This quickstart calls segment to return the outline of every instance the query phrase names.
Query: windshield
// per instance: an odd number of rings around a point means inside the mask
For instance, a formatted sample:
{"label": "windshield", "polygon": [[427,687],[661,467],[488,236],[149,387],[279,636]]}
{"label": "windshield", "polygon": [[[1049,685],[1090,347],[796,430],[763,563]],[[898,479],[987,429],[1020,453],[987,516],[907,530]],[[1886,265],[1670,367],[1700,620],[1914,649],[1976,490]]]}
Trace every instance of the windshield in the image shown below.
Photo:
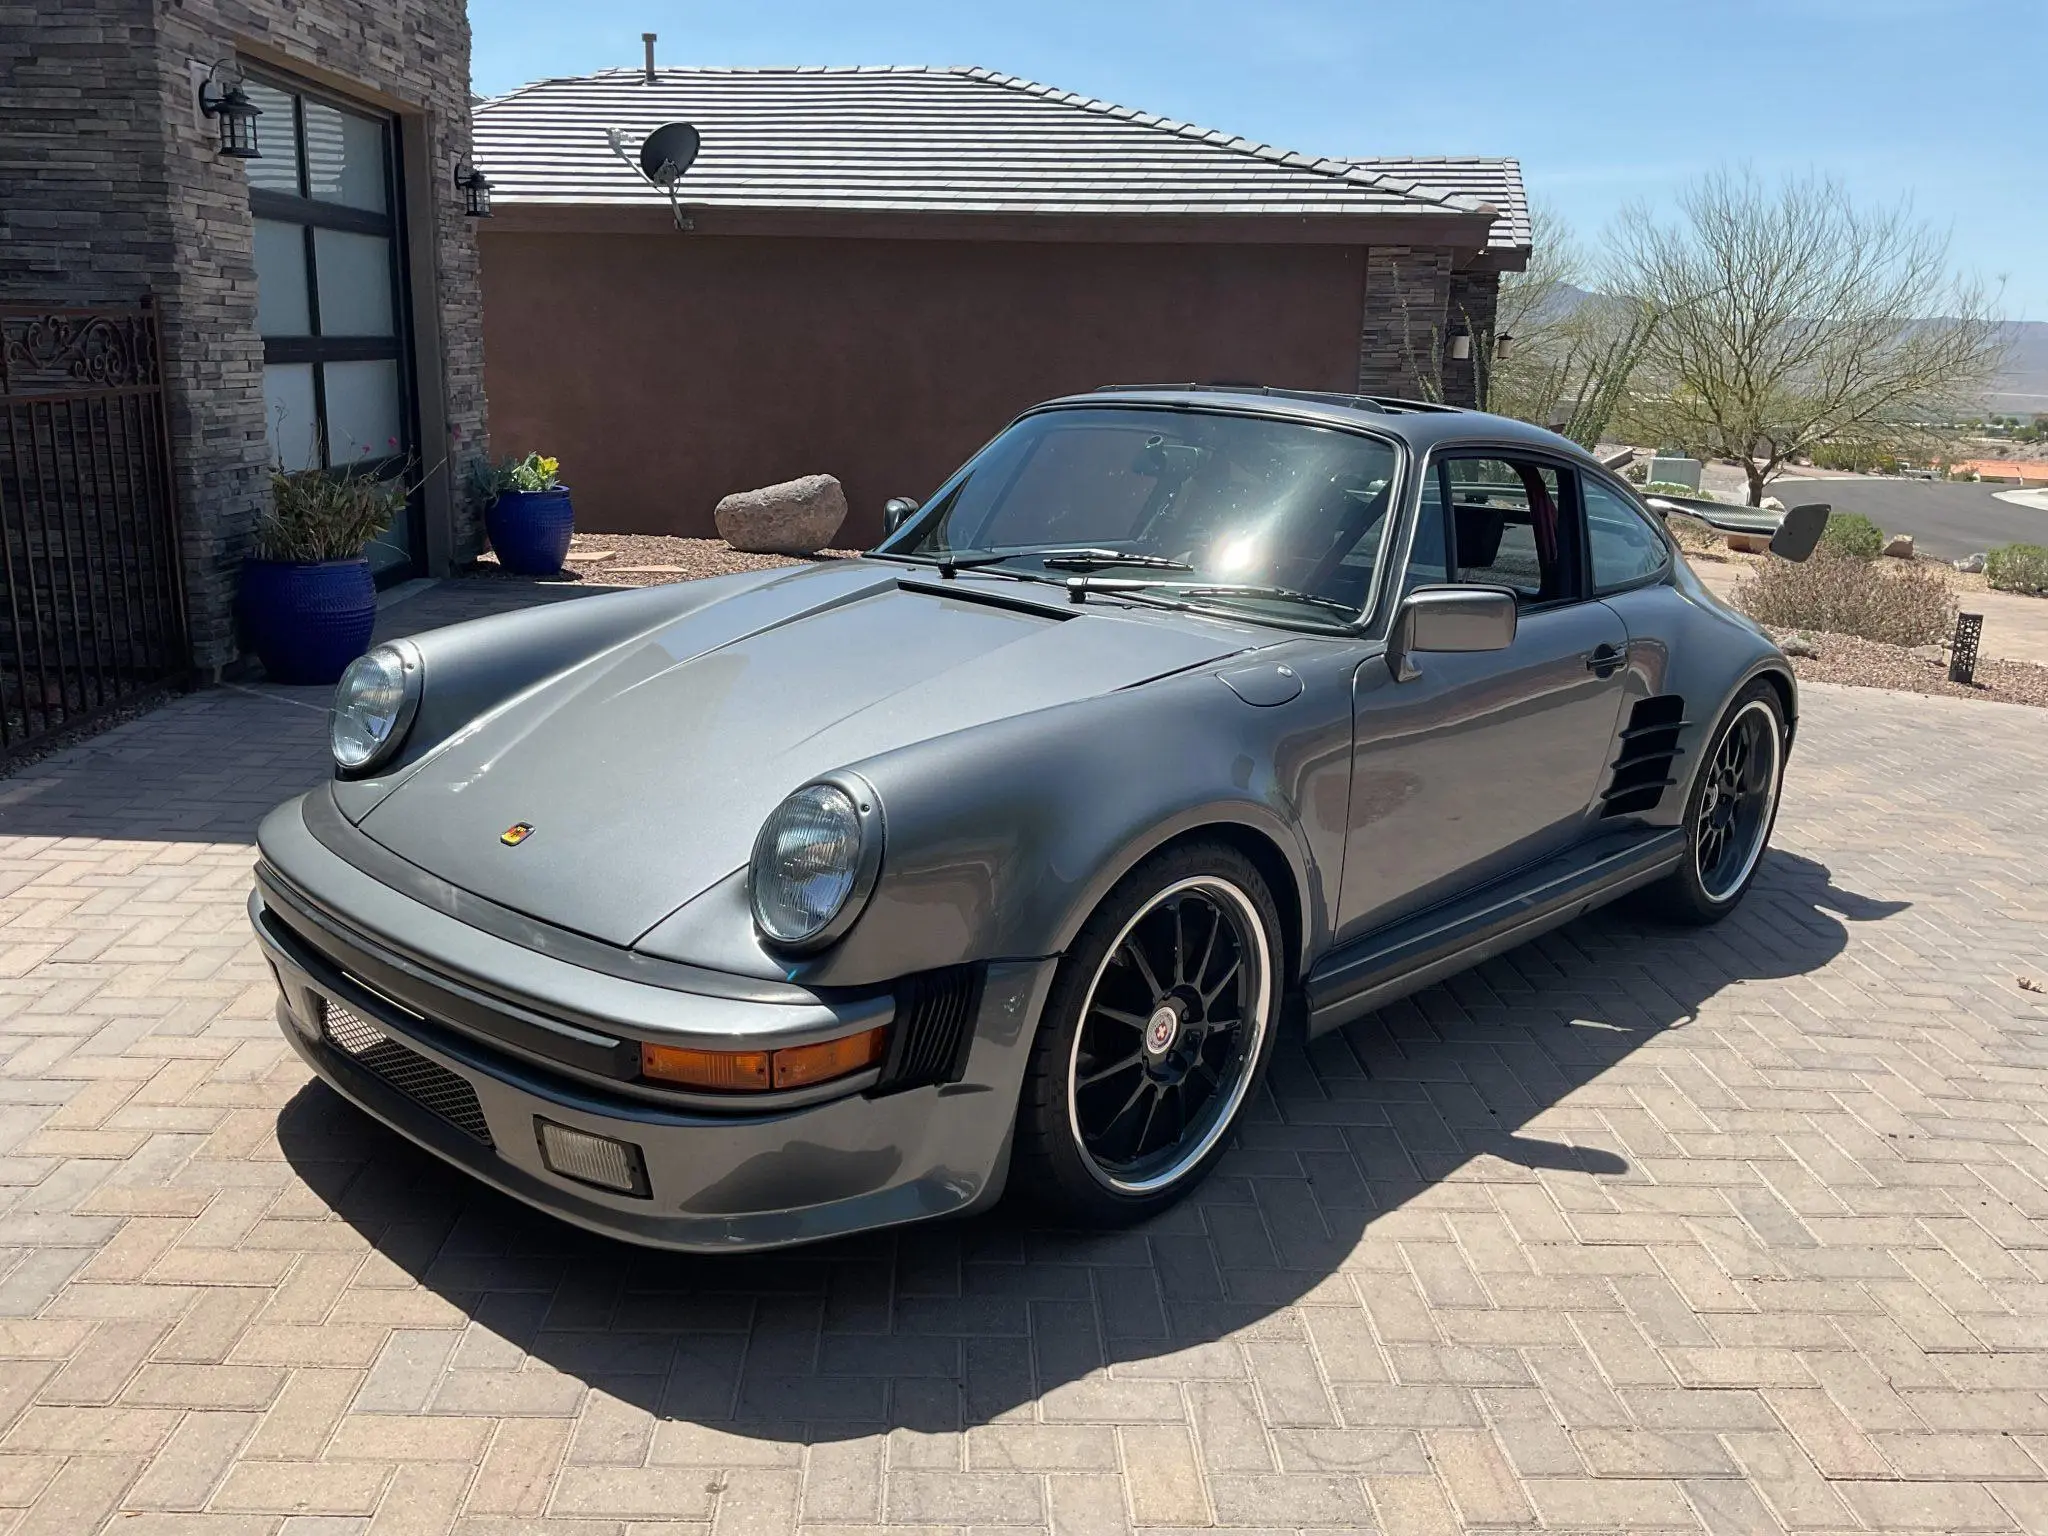
{"label": "windshield", "polygon": [[1106,407],[1052,410],[1023,419],[990,445],[882,553],[974,565],[1018,575],[1083,582],[1091,589],[1160,597],[1322,625],[1346,623],[1369,603],[1386,527],[1399,450],[1391,443],[1330,428],[1264,418],[1191,411]]}

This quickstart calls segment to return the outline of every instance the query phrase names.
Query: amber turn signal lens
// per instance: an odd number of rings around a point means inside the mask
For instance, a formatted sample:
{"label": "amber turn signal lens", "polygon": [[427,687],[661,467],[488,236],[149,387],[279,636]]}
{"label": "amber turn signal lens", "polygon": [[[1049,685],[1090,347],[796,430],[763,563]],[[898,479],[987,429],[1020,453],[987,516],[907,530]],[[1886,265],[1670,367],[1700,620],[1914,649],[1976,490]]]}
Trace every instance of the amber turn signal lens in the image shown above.
{"label": "amber turn signal lens", "polygon": [[641,1049],[641,1070],[644,1077],[690,1086],[722,1090],[766,1090],[771,1086],[770,1053],[764,1051],[742,1052],[718,1052],[643,1043]]}
{"label": "amber turn signal lens", "polygon": [[776,1051],[721,1052],[643,1043],[641,1047],[641,1073],[644,1078],[693,1087],[725,1091],[756,1091],[802,1087],[843,1076],[880,1062],[885,1050],[886,1029],[879,1027],[852,1036]]}
{"label": "amber turn signal lens", "polygon": [[879,1027],[859,1034],[807,1046],[783,1049],[772,1053],[772,1083],[776,1089],[792,1088],[832,1079],[864,1068],[880,1060],[884,1050],[885,1029]]}

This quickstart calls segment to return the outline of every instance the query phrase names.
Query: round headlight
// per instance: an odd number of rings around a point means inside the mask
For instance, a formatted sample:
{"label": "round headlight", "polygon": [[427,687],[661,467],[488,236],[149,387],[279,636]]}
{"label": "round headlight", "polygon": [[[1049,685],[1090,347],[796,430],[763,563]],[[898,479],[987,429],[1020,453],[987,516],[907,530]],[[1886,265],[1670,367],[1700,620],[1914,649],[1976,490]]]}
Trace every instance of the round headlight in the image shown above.
{"label": "round headlight", "polygon": [[379,645],[350,664],[339,682],[330,714],[330,745],[335,762],[343,771],[356,772],[370,767],[390,756],[399,747],[417,704],[422,671],[417,658],[395,644]]}
{"label": "round headlight", "polygon": [[879,859],[879,839],[873,835],[873,813],[837,784],[810,784],[785,799],[767,819],[755,844],[750,880],[754,917],[765,938],[784,946],[806,946],[838,936],[857,914],[859,901],[871,887]]}

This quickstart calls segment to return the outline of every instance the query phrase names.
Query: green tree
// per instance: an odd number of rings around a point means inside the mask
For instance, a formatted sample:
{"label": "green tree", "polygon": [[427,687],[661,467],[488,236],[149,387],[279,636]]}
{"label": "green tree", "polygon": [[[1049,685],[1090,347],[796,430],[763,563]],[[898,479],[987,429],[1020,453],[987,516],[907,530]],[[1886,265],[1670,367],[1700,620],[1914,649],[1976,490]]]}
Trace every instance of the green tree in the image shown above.
{"label": "green tree", "polygon": [[1767,482],[1791,459],[1831,440],[1926,457],[1929,423],[1956,419],[1979,400],[2005,355],[2006,334],[1985,288],[1950,271],[1946,238],[1900,209],[1860,209],[1832,179],[1792,179],[1771,190],[1745,170],[1708,175],[1681,194],[1676,221],[1662,222],[1637,205],[1618,221],[1605,287],[1634,295],[1653,317],[1626,405],[1632,431],[1642,439],[1679,445],[1700,456],[1733,459],[1746,467],[1750,505],[1761,502]]}

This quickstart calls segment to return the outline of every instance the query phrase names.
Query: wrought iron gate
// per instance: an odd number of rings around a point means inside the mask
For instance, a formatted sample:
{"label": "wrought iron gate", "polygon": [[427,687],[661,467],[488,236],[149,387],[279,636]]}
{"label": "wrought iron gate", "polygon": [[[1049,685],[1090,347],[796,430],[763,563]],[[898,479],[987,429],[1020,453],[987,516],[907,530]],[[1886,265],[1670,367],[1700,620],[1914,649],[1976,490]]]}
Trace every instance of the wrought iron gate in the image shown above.
{"label": "wrought iron gate", "polygon": [[0,758],[190,671],[177,521],[169,456],[157,314],[147,303],[140,307],[81,309],[0,305],[0,584]]}

